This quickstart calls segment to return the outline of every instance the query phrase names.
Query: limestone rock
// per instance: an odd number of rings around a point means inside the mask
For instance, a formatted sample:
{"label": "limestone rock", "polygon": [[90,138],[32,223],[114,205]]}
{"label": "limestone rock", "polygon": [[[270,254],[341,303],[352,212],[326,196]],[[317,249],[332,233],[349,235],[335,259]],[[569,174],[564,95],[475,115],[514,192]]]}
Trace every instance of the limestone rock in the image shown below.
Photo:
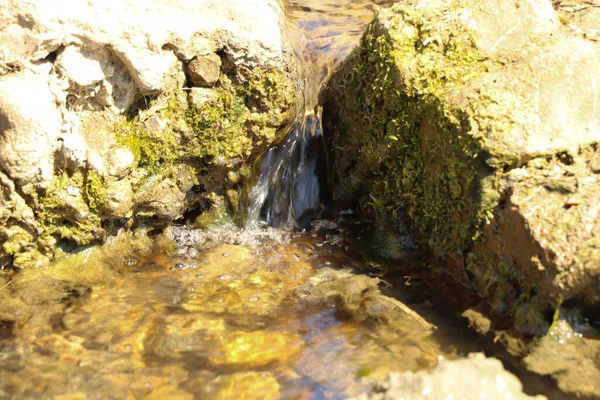
{"label": "limestone rock", "polygon": [[441,361],[439,365],[429,371],[407,372],[400,374],[390,374],[386,380],[376,385],[373,393],[362,398],[376,400],[409,399],[419,400],[455,398],[460,399],[488,399],[492,400],[511,399],[533,399],[544,400],[545,396],[528,396],[522,392],[522,386],[518,378],[505,370],[500,360],[486,357],[481,353],[472,353],[468,358],[452,361]]}
{"label": "limestone rock", "polygon": [[[43,236],[42,253],[49,256],[55,244],[62,239],[70,239],[79,244],[101,239],[101,235],[92,235],[104,221],[131,215],[135,205],[135,217],[154,216],[163,223],[179,216],[200,198],[191,188],[202,170],[205,187],[224,186],[226,182],[213,182],[204,169],[212,156],[228,166],[239,165],[249,157],[256,157],[275,137],[265,121],[277,118],[292,106],[294,82],[292,56],[284,31],[283,9],[277,0],[228,1],[202,0],[192,3],[180,0],[120,1],[87,1],[83,3],[35,0],[0,2],[0,168],[33,212],[34,230],[12,217],[0,234],[4,239],[12,237],[11,251],[24,246],[23,228],[31,237]],[[268,110],[268,117],[249,121],[251,112],[236,91],[249,89],[251,81],[255,98],[276,104]],[[186,73],[195,84],[212,87],[199,96],[187,96]],[[192,164],[194,169],[183,178],[165,173],[184,169]],[[21,259],[0,250],[0,260]],[[221,59],[227,62],[221,76]],[[59,187],[55,195],[47,191]]]}
{"label": "limestone rock", "polygon": [[135,160],[134,156],[130,150],[125,147],[119,147],[110,153],[109,158],[109,163],[110,163],[108,171],[110,175],[118,177],[124,177],[129,171],[133,165]]}
{"label": "limestone rock", "polygon": [[206,398],[233,399],[243,398],[249,400],[254,399],[259,400],[274,400],[280,398],[280,387],[273,374],[266,372],[261,373],[252,371],[250,372],[243,372],[227,375],[220,376],[202,386],[198,391]]}
{"label": "limestone rock", "polygon": [[54,97],[49,89],[49,77],[27,70],[16,74],[0,77],[0,166],[5,173],[19,185],[27,184],[35,179],[46,181],[51,180],[53,171],[53,154],[56,147],[58,138],[61,132],[62,118],[54,102]]}
{"label": "limestone rock", "polygon": [[133,200],[134,192],[131,184],[128,180],[124,179],[122,180],[114,181],[109,184],[106,190],[107,198],[102,210],[105,217],[112,218],[122,218],[130,216]]}
{"label": "limestone rock", "polygon": [[205,56],[197,56],[192,59],[188,66],[188,73],[190,78],[195,85],[203,87],[212,87],[218,81],[220,73],[221,63],[220,57],[216,54],[213,53]]}
{"label": "limestone rock", "polygon": [[423,246],[444,261],[450,274],[476,289],[497,309],[512,313],[519,329],[542,335],[550,324],[548,317],[562,297],[598,306],[600,270],[598,207],[598,176],[592,172],[600,134],[600,110],[599,106],[600,44],[585,38],[560,22],[548,0],[510,1],[495,0],[482,5],[478,1],[411,0],[380,11],[357,48],[322,94],[324,127],[334,146],[337,180],[333,198],[342,206],[357,198],[372,205],[391,230],[406,224],[416,230]]}

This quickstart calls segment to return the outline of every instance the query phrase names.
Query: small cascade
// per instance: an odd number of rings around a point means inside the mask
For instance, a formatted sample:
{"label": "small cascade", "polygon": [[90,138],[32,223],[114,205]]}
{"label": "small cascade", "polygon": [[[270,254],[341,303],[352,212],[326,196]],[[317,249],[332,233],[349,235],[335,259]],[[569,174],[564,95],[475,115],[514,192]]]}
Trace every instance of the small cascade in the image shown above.
{"label": "small cascade", "polygon": [[285,226],[300,229],[306,228],[312,220],[320,216],[329,198],[327,181],[329,181],[328,149],[323,135],[319,113],[310,110],[318,110],[318,92],[333,70],[349,53],[358,42],[364,27],[372,17],[372,11],[376,4],[387,4],[394,0],[342,0],[344,6],[340,7],[340,1],[332,2],[320,0],[286,0],[288,23],[294,51],[301,63],[302,87],[304,101],[303,108],[295,122],[290,125],[284,142],[270,149],[261,160],[257,181],[247,194],[247,227],[265,222],[272,226]]}
{"label": "small cascade", "polygon": [[258,181],[250,191],[249,195],[248,224],[255,224],[262,220],[273,226],[292,226],[298,228],[302,228],[319,215],[323,207],[322,200],[325,190],[322,172],[326,170],[326,151],[319,116],[309,112],[302,118],[297,119],[290,127],[286,140],[282,143],[268,150],[262,160]]}

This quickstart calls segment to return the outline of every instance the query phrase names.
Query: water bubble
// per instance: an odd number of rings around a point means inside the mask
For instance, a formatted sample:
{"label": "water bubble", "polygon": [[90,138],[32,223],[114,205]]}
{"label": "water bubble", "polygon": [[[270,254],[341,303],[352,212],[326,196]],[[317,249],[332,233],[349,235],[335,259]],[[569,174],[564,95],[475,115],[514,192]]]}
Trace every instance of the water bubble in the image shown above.
{"label": "water bubble", "polygon": [[309,296],[310,294],[311,293],[305,290],[301,290],[297,292],[298,297],[301,298],[305,298]]}
{"label": "water bubble", "polygon": [[222,255],[224,257],[229,257],[230,255],[231,254],[227,252],[223,252]]}
{"label": "water bubble", "polygon": [[130,344],[125,344],[124,348],[126,349],[124,350],[130,350],[132,349],[132,345]]}
{"label": "water bubble", "polygon": [[137,260],[133,259],[128,259],[130,260],[125,261],[125,265],[130,266],[137,264]]}
{"label": "water bubble", "polygon": [[260,297],[256,296],[252,296],[248,298],[248,301],[252,302],[256,302],[260,301]]}
{"label": "water bubble", "polygon": [[195,277],[199,279],[203,279],[205,276],[204,274],[198,273],[200,274],[196,274]]}
{"label": "water bubble", "polygon": [[223,274],[219,276],[219,279],[224,280],[228,280],[232,279],[232,275],[230,274]]}
{"label": "water bubble", "polygon": [[192,269],[196,268],[197,265],[192,263],[177,263],[170,267],[170,270],[181,270]]}
{"label": "water bubble", "polygon": [[224,299],[222,298],[217,298],[216,297],[215,302],[220,303],[224,302]]}
{"label": "water bubble", "polygon": [[325,261],[325,265],[329,266],[329,265],[333,264],[329,261]]}

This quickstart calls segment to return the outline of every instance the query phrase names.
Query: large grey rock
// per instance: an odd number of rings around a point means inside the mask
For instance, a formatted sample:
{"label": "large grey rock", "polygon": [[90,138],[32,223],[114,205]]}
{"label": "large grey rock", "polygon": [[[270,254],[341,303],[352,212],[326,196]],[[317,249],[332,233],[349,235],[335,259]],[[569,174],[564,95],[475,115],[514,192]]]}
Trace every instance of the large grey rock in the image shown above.
{"label": "large grey rock", "polygon": [[[189,60],[197,54],[208,54],[227,46],[235,60],[245,59],[257,64],[263,64],[266,59],[280,58],[282,49],[279,22],[281,11],[276,2],[259,0],[244,1],[238,0],[223,2],[208,0],[189,2],[174,0],[154,0],[141,3],[132,0],[122,1],[112,0],[104,1],[71,2],[28,0],[24,1],[10,0],[2,3],[0,10],[0,40],[3,49],[0,62],[7,63],[42,60],[51,53],[70,46],[85,49],[80,55],[67,50],[69,61],[63,60],[61,67],[76,81],[93,82],[101,79],[107,65],[92,54],[103,48],[108,49],[116,59],[123,63],[141,90],[147,93],[161,89],[164,85],[164,78],[173,63],[177,61],[175,54]],[[90,69],[84,72],[80,70],[81,65]]]}

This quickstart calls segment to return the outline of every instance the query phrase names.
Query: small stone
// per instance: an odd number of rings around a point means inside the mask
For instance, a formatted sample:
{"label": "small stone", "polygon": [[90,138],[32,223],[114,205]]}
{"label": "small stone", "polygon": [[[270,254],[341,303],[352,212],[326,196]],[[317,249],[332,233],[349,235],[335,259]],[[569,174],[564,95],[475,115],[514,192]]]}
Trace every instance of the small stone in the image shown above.
{"label": "small stone", "polygon": [[62,136],[62,143],[61,150],[66,162],[68,160],[69,165],[75,169],[79,168],[85,163],[86,159],[86,155],[88,148],[84,138],[80,135],[76,134],[70,134]]}
{"label": "small stone", "polygon": [[200,106],[206,103],[212,103],[218,101],[218,93],[214,89],[206,88],[193,87],[191,88],[188,96],[188,100],[192,106]]}
{"label": "small stone", "polygon": [[239,182],[239,174],[233,171],[229,171],[227,175],[229,182],[234,184]]}
{"label": "small stone", "polygon": [[156,116],[152,116],[145,120],[144,122],[144,126],[149,130],[153,132],[159,133],[163,131],[165,127],[165,123],[158,117]]}
{"label": "small stone", "polygon": [[106,193],[107,197],[106,205],[105,203],[102,210],[105,216],[108,216],[112,218],[123,218],[129,216],[133,203],[133,197],[134,195],[132,185],[127,179],[112,182],[108,185]]}
{"label": "small stone", "polygon": [[588,166],[592,172],[596,174],[600,173],[600,154],[595,154],[588,162]]}
{"label": "small stone", "polygon": [[196,264],[192,263],[176,263],[169,269],[172,270],[179,270],[194,269],[198,266]]}
{"label": "small stone", "polygon": [[132,166],[134,162],[135,158],[133,154],[130,150],[125,147],[120,147],[112,151],[109,158],[110,165],[109,168],[109,174],[113,176],[120,177],[126,176],[129,170]]}
{"label": "small stone", "polygon": [[188,66],[188,73],[191,80],[195,85],[203,87],[213,87],[219,78],[221,65],[221,58],[216,54],[212,53],[212,54],[197,56],[192,59]]}
{"label": "small stone", "polygon": [[280,398],[280,387],[276,379],[269,373],[252,372],[242,372],[229,375],[220,376],[204,385],[199,388],[202,394],[201,398],[230,399],[276,399]]}

